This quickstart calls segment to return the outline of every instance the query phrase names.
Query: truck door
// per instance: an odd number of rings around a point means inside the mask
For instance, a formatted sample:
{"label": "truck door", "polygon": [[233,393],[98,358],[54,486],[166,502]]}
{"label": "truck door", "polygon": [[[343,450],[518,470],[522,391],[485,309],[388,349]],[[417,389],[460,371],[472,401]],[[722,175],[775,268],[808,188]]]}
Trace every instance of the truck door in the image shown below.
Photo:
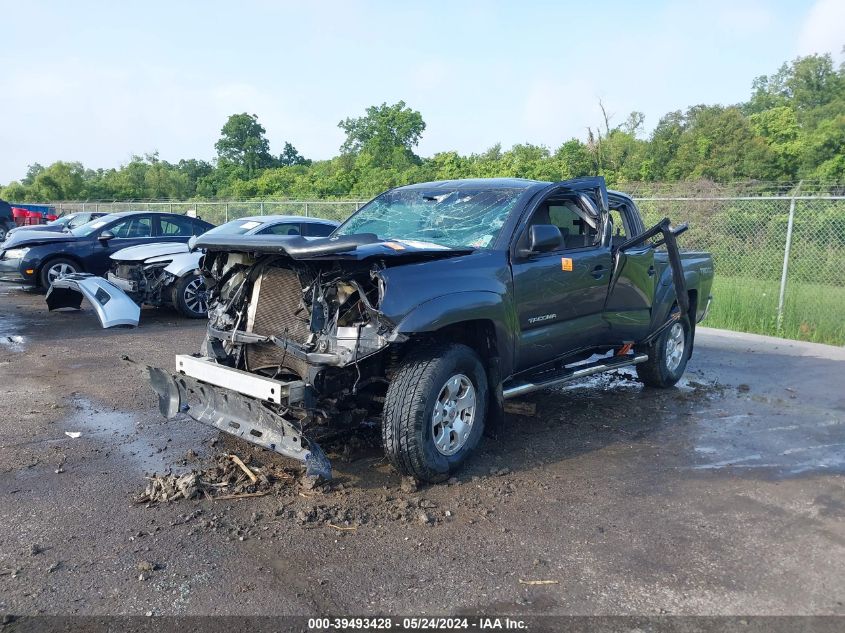
{"label": "truck door", "polygon": [[650,328],[652,303],[655,292],[655,270],[654,249],[650,246],[639,245],[623,251],[617,249],[613,253],[613,269],[604,310],[604,317],[609,327],[609,342],[619,344],[639,341],[646,337]]}
{"label": "truck door", "polygon": [[[549,196],[535,208],[518,235],[512,263],[514,296],[520,331],[515,360],[516,371],[523,371],[554,360],[579,349],[592,347],[605,337],[608,326],[602,314],[606,300],[612,262],[610,245],[602,239],[602,215],[585,195],[561,193]],[[544,227],[545,234],[554,227],[561,233],[559,243],[540,252],[532,252],[529,245],[532,226]]]}

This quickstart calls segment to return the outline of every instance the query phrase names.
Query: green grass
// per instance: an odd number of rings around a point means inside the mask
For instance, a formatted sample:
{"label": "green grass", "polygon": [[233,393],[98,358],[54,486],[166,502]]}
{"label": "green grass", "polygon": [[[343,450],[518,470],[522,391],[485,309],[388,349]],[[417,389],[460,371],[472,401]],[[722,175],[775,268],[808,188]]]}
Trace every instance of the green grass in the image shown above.
{"label": "green grass", "polygon": [[777,327],[778,281],[733,277],[720,277],[717,273],[712,292],[714,298],[710,314],[703,324],[710,327],[763,334],[836,345],[845,345],[845,287],[788,281],[784,305],[784,316],[781,331]]}

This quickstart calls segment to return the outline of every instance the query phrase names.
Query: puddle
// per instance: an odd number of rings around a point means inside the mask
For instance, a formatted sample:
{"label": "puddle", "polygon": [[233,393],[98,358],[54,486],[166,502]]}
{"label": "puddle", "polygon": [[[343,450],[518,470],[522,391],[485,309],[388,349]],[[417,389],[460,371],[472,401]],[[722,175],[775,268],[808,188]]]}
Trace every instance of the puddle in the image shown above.
{"label": "puddle", "polygon": [[27,339],[18,333],[22,327],[22,319],[7,315],[2,315],[0,318],[0,346],[8,350],[15,352],[25,352]]}
{"label": "puddle", "polygon": [[81,431],[82,435],[79,439],[70,441],[80,441],[93,438],[119,450],[121,454],[136,465],[138,469],[146,473],[178,472],[180,468],[172,468],[169,463],[174,460],[167,449],[167,437],[148,437],[142,433],[143,426],[139,427],[137,416],[123,411],[101,411],[90,401],[81,397],[77,397],[72,400],[75,411],[61,422],[63,430],[72,431]]}
{"label": "puddle", "polygon": [[768,470],[779,476],[794,476],[811,473],[845,473],[845,423],[837,419],[826,419],[800,412],[788,416],[774,411],[759,410],[752,413],[727,414],[714,417],[712,411],[696,412],[696,416],[701,415],[694,427],[693,448],[695,464],[689,466],[693,470]]}
{"label": "puddle", "polygon": [[[23,352],[26,348],[27,338],[19,334],[24,325],[24,320],[12,314],[2,314],[0,317],[0,347],[15,352]],[[0,295],[7,295],[12,294],[12,291],[18,291],[24,289],[20,286],[17,286],[0,283]]]}
{"label": "puddle", "polygon": [[[682,461],[677,468],[695,471],[722,471],[735,474],[748,473],[773,478],[792,477],[810,474],[845,474],[845,417],[814,408],[790,406],[782,401],[759,400],[741,396],[709,375],[691,373],[671,389],[646,389],[637,381],[633,369],[625,368],[611,373],[599,374],[551,389],[537,399],[555,398],[549,411],[566,410],[570,420],[591,421],[607,418],[610,428],[638,429],[650,434],[655,445],[672,448]],[[631,422],[626,427],[619,420]]]}

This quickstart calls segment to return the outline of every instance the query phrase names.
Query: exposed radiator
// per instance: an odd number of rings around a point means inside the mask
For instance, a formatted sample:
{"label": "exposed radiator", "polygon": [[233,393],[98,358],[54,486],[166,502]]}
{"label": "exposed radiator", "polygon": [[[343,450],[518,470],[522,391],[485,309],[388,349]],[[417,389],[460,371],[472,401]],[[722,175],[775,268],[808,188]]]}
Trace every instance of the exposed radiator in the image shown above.
{"label": "exposed radiator", "polygon": [[[246,331],[264,336],[272,335],[301,343],[307,340],[309,333],[308,313],[301,308],[302,287],[295,272],[285,268],[270,268],[254,283],[250,305]],[[303,363],[297,360],[273,343],[259,343],[246,346],[246,367],[252,371],[264,368],[275,368],[282,364],[302,376],[305,368]]]}

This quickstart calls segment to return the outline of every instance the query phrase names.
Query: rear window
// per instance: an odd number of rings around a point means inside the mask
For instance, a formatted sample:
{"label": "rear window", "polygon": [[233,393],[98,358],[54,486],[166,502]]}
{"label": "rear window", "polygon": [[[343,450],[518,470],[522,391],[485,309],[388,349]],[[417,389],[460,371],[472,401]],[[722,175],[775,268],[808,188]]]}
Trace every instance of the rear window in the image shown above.
{"label": "rear window", "polygon": [[197,222],[188,217],[159,217],[161,235],[170,237],[177,236],[190,236],[198,234],[202,229]]}

